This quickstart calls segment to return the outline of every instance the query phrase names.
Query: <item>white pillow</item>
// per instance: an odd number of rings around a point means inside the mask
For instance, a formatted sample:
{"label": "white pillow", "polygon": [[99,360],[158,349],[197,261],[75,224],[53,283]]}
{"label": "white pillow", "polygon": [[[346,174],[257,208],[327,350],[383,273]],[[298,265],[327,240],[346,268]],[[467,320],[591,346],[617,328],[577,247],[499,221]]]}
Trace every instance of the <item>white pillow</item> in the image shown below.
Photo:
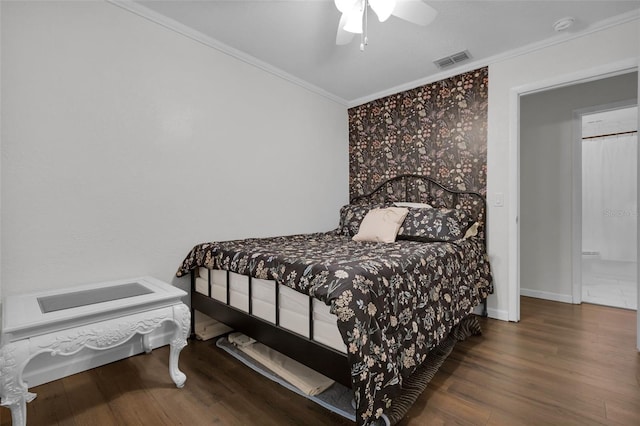
{"label": "white pillow", "polygon": [[352,239],[355,241],[365,241],[390,243],[395,241],[398,231],[408,213],[408,208],[389,207],[387,208],[376,208],[369,211],[365,216],[361,223],[357,234]]}
{"label": "white pillow", "polygon": [[425,203],[407,202],[393,202],[394,206],[398,207],[417,208],[434,208],[429,204]]}

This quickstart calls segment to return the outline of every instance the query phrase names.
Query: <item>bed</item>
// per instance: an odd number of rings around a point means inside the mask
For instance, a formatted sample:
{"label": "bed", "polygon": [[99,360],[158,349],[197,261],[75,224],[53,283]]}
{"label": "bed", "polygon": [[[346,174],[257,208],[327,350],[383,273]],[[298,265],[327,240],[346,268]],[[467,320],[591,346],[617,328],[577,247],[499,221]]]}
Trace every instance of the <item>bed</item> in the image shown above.
{"label": "bed", "polygon": [[[176,276],[192,275],[191,306],[272,348],[353,389],[358,424],[367,425],[389,417],[388,412],[410,378],[433,351],[460,325],[471,318],[473,309],[484,304],[483,312],[486,316],[486,298],[493,292],[491,272],[485,245],[486,204],[483,196],[475,192],[451,190],[426,176],[403,175],[381,182],[372,192],[355,197],[341,209],[339,227],[331,232],[198,244],[188,253]],[[381,243],[379,237],[362,236],[374,216],[388,218],[390,213],[402,215],[393,241]]]}

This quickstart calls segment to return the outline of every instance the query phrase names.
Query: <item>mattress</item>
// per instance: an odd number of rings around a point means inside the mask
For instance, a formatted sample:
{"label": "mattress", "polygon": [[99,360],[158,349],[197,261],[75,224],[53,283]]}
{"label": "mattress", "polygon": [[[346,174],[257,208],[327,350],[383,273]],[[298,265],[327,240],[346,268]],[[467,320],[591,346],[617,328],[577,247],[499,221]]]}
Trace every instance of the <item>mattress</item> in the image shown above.
{"label": "mattress", "polygon": [[[249,292],[250,281],[248,276],[224,270],[211,270],[199,266],[195,283],[195,288],[197,292],[231,306],[241,311],[249,313],[249,293],[251,293],[251,315],[276,325],[276,296],[279,302],[278,326],[310,339],[310,320],[309,297],[284,285],[276,285],[275,281],[251,278],[251,292]],[[312,299],[313,336],[312,340],[344,353],[346,353],[346,347],[338,329],[336,316],[330,312],[330,307],[317,299]]]}

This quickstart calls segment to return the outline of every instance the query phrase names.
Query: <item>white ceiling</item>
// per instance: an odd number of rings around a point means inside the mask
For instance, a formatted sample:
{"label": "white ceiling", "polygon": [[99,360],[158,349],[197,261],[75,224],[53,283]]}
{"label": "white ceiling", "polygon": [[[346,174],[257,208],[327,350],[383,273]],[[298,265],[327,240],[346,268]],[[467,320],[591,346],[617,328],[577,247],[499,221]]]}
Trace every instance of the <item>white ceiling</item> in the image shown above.
{"label": "white ceiling", "polygon": [[[359,50],[359,35],[349,45],[339,46],[335,44],[336,30],[340,15],[332,0],[258,1],[237,0],[231,1],[205,0],[111,0],[112,2],[290,80],[337,101],[351,106],[488,64],[495,60],[566,39],[610,25],[633,20],[640,23],[640,1],[607,1],[576,0],[526,1],[522,0],[500,1],[469,0],[425,1],[439,12],[430,26],[422,27],[393,16],[381,24],[372,14],[369,20],[369,43],[364,52]],[[432,61],[467,49],[473,58],[455,68],[439,70]],[[562,33],[554,31],[553,23],[568,15],[575,19],[575,25]]]}

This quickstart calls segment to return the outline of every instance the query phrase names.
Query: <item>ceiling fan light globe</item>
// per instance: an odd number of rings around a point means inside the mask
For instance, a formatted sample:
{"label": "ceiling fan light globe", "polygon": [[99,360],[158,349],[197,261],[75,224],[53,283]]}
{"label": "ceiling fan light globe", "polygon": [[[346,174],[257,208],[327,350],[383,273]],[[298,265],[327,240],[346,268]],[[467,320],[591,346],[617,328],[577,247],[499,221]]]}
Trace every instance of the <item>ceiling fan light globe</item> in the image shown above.
{"label": "ceiling fan light globe", "polygon": [[354,34],[344,30],[344,26],[346,23],[347,15],[343,13],[339,22],[336,35],[336,45],[344,45],[349,44],[353,40]]}
{"label": "ceiling fan light globe", "polygon": [[361,7],[360,4],[356,4],[349,13],[347,17],[346,23],[343,28],[345,31],[358,34],[362,34],[363,30],[363,20],[364,8]]}
{"label": "ceiling fan light globe", "polygon": [[359,0],[334,0],[335,5],[338,10],[342,13],[347,13],[352,10],[355,5],[355,3],[359,2]]}
{"label": "ceiling fan light globe", "polygon": [[369,0],[369,4],[373,10],[376,14],[380,22],[385,22],[391,15],[396,5],[396,0]]}

